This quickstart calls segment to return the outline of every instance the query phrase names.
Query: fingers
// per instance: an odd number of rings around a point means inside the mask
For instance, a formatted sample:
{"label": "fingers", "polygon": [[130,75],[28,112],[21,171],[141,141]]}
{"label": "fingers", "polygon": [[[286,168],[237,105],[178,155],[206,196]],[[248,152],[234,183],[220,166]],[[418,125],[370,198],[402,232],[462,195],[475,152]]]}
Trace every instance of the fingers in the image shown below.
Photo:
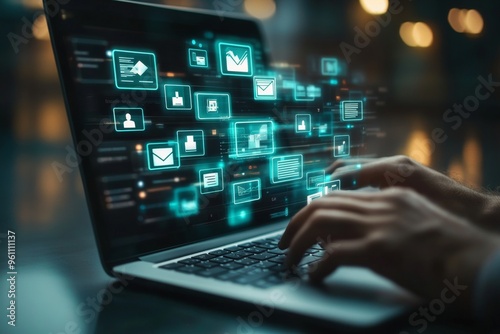
{"label": "fingers", "polygon": [[353,159],[344,160],[344,159],[337,160],[332,164],[325,170],[326,173],[331,174],[335,172],[338,169],[342,167],[357,165],[362,165],[367,163],[372,162],[377,159],[369,158],[355,158]]}
{"label": "fingers", "polygon": [[410,176],[415,167],[414,163],[410,158],[400,156],[385,158],[375,159],[364,164],[349,165],[344,167],[338,168],[334,171],[331,177],[333,179],[340,179],[342,184],[348,187],[351,183],[357,188],[369,186],[384,188],[397,184],[403,184],[408,176]]}
{"label": "fingers", "polygon": [[292,218],[285,231],[279,243],[279,247],[282,249],[288,248],[292,239],[299,230],[313,213],[319,209],[338,210],[343,210],[349,212],[366,213],[371,207],[365,203],[354,199],[363,199],[366,201],[373,197],[366,194],[338,191],[332,193],[325,197],[316,200],[301,210]]}
{"label": "fingers", "polygon": [[340,265],[362,266],[366,266],[368,255],[367,243],[363,238],[358,240],[344,240],[332,243],[327,246],[325,250],[325,254],[320,261],[310,266],[309,271],[309,278],[314,283],[318,283],[337,269]]}
{"label": "fingers", "polygon": [[294,236],[290,244],[287,255],[286,265],[292,268],[299,263],[305,251],[321,239],[327,239],[329,242],[337,240],[345,240],[359,238],[367,234],[370,229],[366,222],[366,216],[358,213],[339,210],[325,209],[321,209],[315,211],[302,226]]}

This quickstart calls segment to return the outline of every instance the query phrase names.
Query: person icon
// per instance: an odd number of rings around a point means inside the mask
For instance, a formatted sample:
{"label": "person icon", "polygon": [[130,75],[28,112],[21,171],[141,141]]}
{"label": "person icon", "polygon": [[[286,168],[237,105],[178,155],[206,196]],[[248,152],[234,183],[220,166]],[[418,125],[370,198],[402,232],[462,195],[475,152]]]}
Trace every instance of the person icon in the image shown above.
{"label": "person icon", "polygon": [[131,120],[131,116],[130,113],[126,113],[126,119],[123,123],[123,127],[127,129],[134,128],[136,127],[135,123],[136,122]]}

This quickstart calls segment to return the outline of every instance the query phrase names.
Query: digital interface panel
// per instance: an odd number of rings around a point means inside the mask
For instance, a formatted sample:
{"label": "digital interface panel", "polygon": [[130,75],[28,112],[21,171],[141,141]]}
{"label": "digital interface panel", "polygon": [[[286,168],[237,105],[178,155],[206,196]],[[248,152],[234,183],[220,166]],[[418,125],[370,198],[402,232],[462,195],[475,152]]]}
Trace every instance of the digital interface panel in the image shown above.
{"label": "digital interface panel", "polygon": [[[110,242],[111,257],[127,256],[188,243],[252,227],[288,219],[303,206],[322,195],[330,181],[324,170],[339,157],[348,158],[359,154],[363,147],[363,116],[370,110],[365,97],[357,95],[353,102],[341,59],[316,55],[316,69],[269,65],[257,27],[253,22],[227,18],[223,23],[216,16],[208,18],[201,14],[178,15],[174,10],[156,11],[156,15],[129,14],[125,11],[111,20],[105,15],[92,11],[80,26],[68,14],[61,24],[70,36],[64,42],[70,66],[72,90],[68,93],[77,140],[86,138],[81,133],[99,133],[103,140],[84,156],[85,172],[99,224],[103,224]],[[84,54],[90,55],[97,65],[91,68]]]}

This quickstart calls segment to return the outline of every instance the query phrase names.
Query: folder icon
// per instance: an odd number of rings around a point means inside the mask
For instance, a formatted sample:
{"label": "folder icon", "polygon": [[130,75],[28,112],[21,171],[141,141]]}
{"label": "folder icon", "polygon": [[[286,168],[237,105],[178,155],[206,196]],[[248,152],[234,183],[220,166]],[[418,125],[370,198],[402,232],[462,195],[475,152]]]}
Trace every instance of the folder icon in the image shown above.
{"label": "folder icon", "polygon": [[256,96],[259,97],[271,97],[275,96],[275,79],[273,78],[271,79],[256,79],[255,82]]}
{"label": "folder icon", "polygon": [[232,72],[237,72],[248,73],[249,71],[248,55],[248,51],[245,51],[239,55],[235,54],[233,50],[228,50],[226,53],[226,65],[227,71]]}
{"label": "folder icon", "polygon": [[155,167],[172,166],[174,165],[174,159],[173,148],[167,147],[165,148],[153,148],[151,152],[153,156],[153,166]]}

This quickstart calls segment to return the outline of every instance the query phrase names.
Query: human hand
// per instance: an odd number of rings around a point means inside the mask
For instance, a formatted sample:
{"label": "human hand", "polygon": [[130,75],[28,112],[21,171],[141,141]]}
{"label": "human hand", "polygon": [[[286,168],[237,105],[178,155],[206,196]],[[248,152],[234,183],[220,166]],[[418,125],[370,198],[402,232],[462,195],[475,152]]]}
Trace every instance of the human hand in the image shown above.
{"label": "human hand", "polygon": [[[465,220],[442,209],[414,191],[402,188],[391,188],[374,193],[352,192],[341,191],[334,192],[311,203],[292,218],[279,244],[280,249],[288,248],[287,265],[293,267],[299,263],[305,251],[311,246],[321,240],[325,246],[325,256],[313,268],[309,274],[312,281],[319,282],[341,265],[360,266],[369,268],[424,298],[436,298],[443,289],[443,280],[447,279],[453,282],[455,277],[461,285],[472,287],[474,279],[482,264],[490,254],[500,247],[500,239],[490,235],[470,224]],[[465,309],[470,303],[470,289],[465,290],[457,305]]]}
{"label": "human hand", "polygon": [[351,189],[369,186],[384,188],[395,186],[410,188],[423,195],[433,202],[454,213],[467,219],[481,227],[498,231],[500,230],[500,224],[496,223],[500,220],[500,202],[499,197],[478,192],[471,189],[448,177],[405,156],[394,156],[389,158],[338,160],[327,168],[326,172],[332,174],[331,179],[340,179],[343,189]]}

